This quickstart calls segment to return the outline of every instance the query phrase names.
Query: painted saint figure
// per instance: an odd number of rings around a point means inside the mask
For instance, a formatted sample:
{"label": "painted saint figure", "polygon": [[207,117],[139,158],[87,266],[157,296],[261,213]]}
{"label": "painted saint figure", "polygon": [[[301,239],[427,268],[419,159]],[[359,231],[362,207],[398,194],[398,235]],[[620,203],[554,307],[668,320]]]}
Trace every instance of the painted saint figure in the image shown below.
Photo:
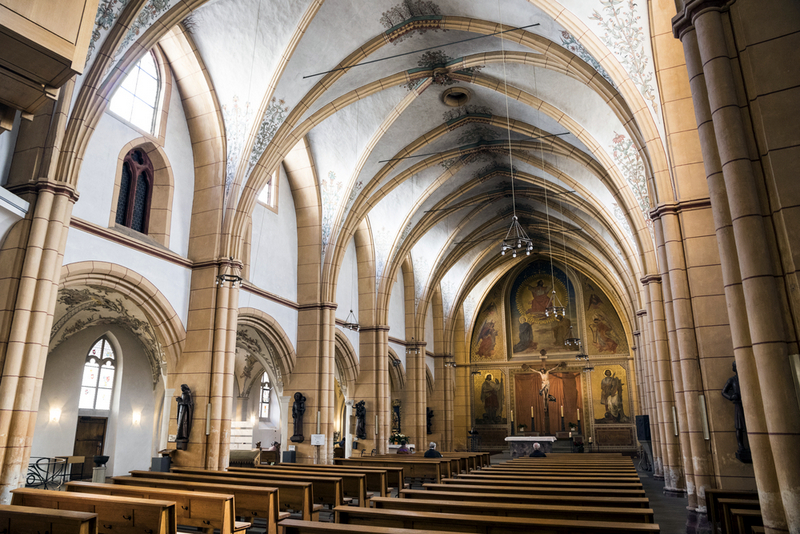
{"label": "painted saint figure", "polygon": [[483,358],[490,358],[493,354],[498,333],[495,327],[496,311],[496,307],[493,302],[489,307],[485,318],[478,335],[478,346],[476,352],[477,355]]}
{"label": "painted saint figure", "polygon": [[502,393],[503,383],[498,380],[493,378],[491,374],[487,374],[484,382],[481,388],[480,399],[484,404],[485,413],[484,418],[486,423],[500,423],[500,411],[502,404]]}
{"label": "painted saint figure", "polygon": [[610,369],[606,369],[600,385],[601,387],[600,403],[606,407],[605,416],[603,422],[612,423],[627,423],[629,419],[624,412],[622,390],[623,382]]}
{"label": "painted saint figure", "polygon": [[535,287],[529,285],[528,288],[532,295],[532,299],[530,307],[527,311],[527,313],[537,313],[544,314],[551,301],[550,292],[552,288],[544,286],[543,281],[539,279]]}
{"label": "painted saint figure", "polygon": [[592,330],[592,342],[599,352],[612,353],[616,352],[618,344],[612,337],[612,328],[602,314],[598,313],[594,315],[593,322],[589,324],[589,328]]}
{"label": "painted saint figure", "polygon": [[181,385],[181,396],[175,398],[178,404],[177,417],[177,425],[176,448],[180,450],[186,450],[192,426],[194,405],[191,391],[187,384]]}

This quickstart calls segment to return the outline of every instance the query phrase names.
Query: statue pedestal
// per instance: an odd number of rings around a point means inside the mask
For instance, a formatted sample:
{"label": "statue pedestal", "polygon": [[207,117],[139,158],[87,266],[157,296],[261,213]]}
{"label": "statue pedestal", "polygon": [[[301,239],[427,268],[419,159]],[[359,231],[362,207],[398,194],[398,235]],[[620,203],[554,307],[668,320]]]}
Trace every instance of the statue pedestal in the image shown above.
{"label": "statue pedestal", "polygon": [[547,453],[552,451],[552,443],[556,441],[556,438],[552,436],[510,436],[505,438],[505,440],[509,446],[512,458],[516,458],[529,456],[533,451],[533,447],[534,443],[539,443],[543,452]]}

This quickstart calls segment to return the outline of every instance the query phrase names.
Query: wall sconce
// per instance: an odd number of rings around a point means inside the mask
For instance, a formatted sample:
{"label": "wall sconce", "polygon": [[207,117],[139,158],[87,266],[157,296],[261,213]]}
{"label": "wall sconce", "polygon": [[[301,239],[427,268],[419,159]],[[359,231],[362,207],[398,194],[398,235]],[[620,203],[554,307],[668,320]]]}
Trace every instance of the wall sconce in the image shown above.
{"label": "wall sconce", "polygon": [[256,422],[256,419],[254,415],[250,417],[250,422],[251,426],[255,426]]}
{"label": "wall sconce", "polygon": [[50,411],[50,422],[54,423],[58,423],[60,419],[61,415],[61,409],[57,408],[51,408]]}
{"label": "wall sconce", "polygon": [[132,413],[132,424],[138,426],[141,422],[141,414],[140,410]]}

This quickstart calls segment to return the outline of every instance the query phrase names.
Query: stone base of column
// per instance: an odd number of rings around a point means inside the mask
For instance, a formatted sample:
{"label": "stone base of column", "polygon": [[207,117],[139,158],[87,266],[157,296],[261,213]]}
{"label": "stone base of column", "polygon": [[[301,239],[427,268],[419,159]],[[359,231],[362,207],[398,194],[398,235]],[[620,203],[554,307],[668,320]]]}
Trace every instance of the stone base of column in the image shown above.
{"label": "stone base of column", "polygon": [[651,477],[655,480],[660,481],[664,481],[665,477],[662,475],[654,475]]}
{"label": "stone base of column", "polygon": [[[687,497],[687,493],[685,490],[675,489],[670,489],[666,488],[663,490],[663,494],[672,497],[680,497],[682,498]],[[694,511],[694,507],[687,507],[687,509]]]}

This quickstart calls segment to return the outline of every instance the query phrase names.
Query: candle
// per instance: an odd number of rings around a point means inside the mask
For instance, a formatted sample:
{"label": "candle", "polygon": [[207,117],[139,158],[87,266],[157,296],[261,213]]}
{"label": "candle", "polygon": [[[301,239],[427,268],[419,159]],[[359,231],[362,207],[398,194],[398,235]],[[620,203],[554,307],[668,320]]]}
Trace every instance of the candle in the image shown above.
{"label": "candle", "polygon": [[320,434],[320,412],[318,409],[317,413],[316,424],[316,433],[319,434]]}
{"label": "candle", "polygon": [[375,435],[378,435],[378,416],[376,413],[375,418],[375,432],[374,430]]}
{"label": "candle", "polygon": [[564,408],[562,404],[560,408],[561,413],[561,417],[564,417]]}
{"label": "candle", "polygon": [[580,421],[580,410],[578,407],[577,412],[577,420]]}
{"label": "candle", "polygon": [[511,421],[514,421],[513,409],[512,411],[511,409]]}
{"label": "candle", "polygon": [[531,416],[533,419],[534,415],[534,408],[535,407],[531,406]]}

